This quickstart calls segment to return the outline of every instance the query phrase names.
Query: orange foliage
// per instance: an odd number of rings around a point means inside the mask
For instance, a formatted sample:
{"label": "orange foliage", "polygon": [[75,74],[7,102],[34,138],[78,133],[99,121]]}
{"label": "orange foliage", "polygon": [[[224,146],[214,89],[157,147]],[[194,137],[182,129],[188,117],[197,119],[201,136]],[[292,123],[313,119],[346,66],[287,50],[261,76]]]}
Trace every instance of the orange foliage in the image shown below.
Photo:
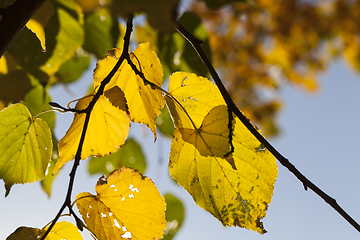
{"label": "orange foliage", "polygon": [[280,102],[274,98],[264,99],[258,89],[269,89],[271,93],[278,88],[283,80],[312,92],[318,90],[317,74],[326,69],[332,59],[342,54],[355,69],[360,70],[360,53],[359,40],[357,36],[360,31],[358,23],[360,19],[360,1],[347,1],[343,0],[329,1],[270,0],[257,0],[254,4],[242,3],[233,3],[231,7],[227,6],[215,11],[208,9],[203,2],[195,2],[192,7],[192,11],[199,15],[208,31],[213,61],[222,74],[230,93],[241,109],[245,111],[248,117],[262,124],[266,133],[271,134],[276,133],[276,128],[273,122],[272,118],[280,106]]}

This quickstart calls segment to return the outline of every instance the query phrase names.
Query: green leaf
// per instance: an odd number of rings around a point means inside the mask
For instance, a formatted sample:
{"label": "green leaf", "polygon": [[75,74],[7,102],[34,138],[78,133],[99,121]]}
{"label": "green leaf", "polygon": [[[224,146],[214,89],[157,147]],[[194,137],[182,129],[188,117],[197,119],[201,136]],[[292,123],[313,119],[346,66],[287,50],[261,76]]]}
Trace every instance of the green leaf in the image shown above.
{"label": "green leaf", "polygon": [[41,230],[37,228],[25,227],[19,227],[10,235],[5,239],[8,240],[20,240],[18,239],[25,240],[37,240],[41,232]]}
{"label": "green leaf", "polygon": [[44,178],[46,169],[50,160],[52,151],[52,143],[50,130],[45,121],[41,119],[33,119],[27,107],[21,104],[14,104],[0,111],[0,178],[5,181],[6,195],[8,195],[12,185],[16,183],[24,183],[37,181]]}
{"label": "green leaf", "polygon": [[[181,17],[179,21],[192,35],[203,41],[202,48],[209,59],[211,60],[211,52],[209,43],[208,38],[208,34],[202,23],[201,19],[193,13],[189,12],[185,12]],[[190,44],[186,43],[181,53],[179,60],[180,62],[184,62],[184,68],[182,71],[192,72],[198,75],[204,76],[208,76],[209,74],[207,69]]]}
{"label": "green leaf", "polygon": [[90,62],[90,56],[82,51],[83,52],[79,51],[74,54],[74,56],[64,63],[59,69],[59,70],[56,75],[59,77],[59,81],[62,83],[68,83],[73,82],[79,79],[85,70],[87,70],[89,66]]}
{"label": "green leaf", "polygon": [[96,57],[99,58],[106,57],[107,51],[115,47],[118,41],[120,35],[120,31],[117,19],[112,16],[107,11],[103,10],[103,11],[89,15],[85,17],[85,22],[84,26],[85,30],[85,41],[83,47],[87,52],[95,54]]}
{"label": "green leaf", "polygon": [[[40,85],[34,86],[31,90],[26,93],[23,104],[28,108],[32,115],[35,115],[47,109],[51,109],[49,105],[49,102],[51,102],[51,98],[47,91]],[[42,118],[47,124],[51,130],[53,130],[55,126],[55,114],[52,110],[51,112],[47,112],[43,114],[39,115],[39,118]]]}
{"label": "green leaf", "polygon": [[[198,57],[196,53],[192,47],[181,35],[177,33],[169,34],[165,34],[159,33],[157,41],[159,52],[159,56],[161,60],[164,71],[164,77],[166,77],[172,73],[176,71],[192,72],[198,75],[205,76],[210,76],[206,68],[202,62]],[[211,59],[211,53],[209,45],[208,36],[207,32],[202,23],[200,19],[194,14],[189,12],[185,12],[181,17],[179,21],[189,32],[199,39],[203,41],[202,47],[209,59]]]}
{"label": "green leaf", "polygon": [[12,102],[19,102],[24,99],[24,97],[26,93],[31,87],[31,83],[30,79],[25,71],[21,70],[14,70],[5,75],[0,76],[0,100],[5,106]]}
{"label": "green leaf", "polygon": [[50,162],[46,171],[44,179],[41,180],[41,186],[44,192],[50,197],[51,195],[52,184],[57,174],[54,175],[52,174],[58,159],[58,147],[57,149],[58,141],[54,138],[54,134],[53,136],[53,144],[54,146],[53,151]]}
{"label": "green leaf", "polygon": [[23,29],[18,36],[13,42],[8,51],[18,64],[36,78],[42,83],[47,83],[49,79],[49,76],[56,73],[61,65],[73,56],[77,49],[82,45],[84,36],[84,31],[82,26],[83,22],[83,16],[80,8],[74,1],[58,0],[54,2],[55,13],[50,19],[45,28],[46,44],[47,52],[42,52],[39,42],[35,35],[29,29]]}
{"label": "green leaf", "polygon": [[167,225],[166,229],[164,233],[164,240],[171,240],[180,228],[183,222],[185,213],[184,207],[182,203],[178,198],[171,194],[168,193],[164,195],[167,207],[166,212],[166,217]]}
{"label": "green leaf", "polygon": [[171,117],[167,107],[165,105],[164,107],[161,111],[160,115],[156,118],[156,122],[158,130],[166,136],[172,138],[174,133],[174,124]]}
{"label": "green leaf", "polygon": [[121,148],[115,153],[100,158],[92,157],[89,162],[88,168],[90,174],[94,174],[99,173],[107,175],[115,169],[119,169],[123,166],[130,168],[137,169],[140,173],[144,173],[146,169],[146,163],[145,158],[140,145],[132,138],[129,138]]}

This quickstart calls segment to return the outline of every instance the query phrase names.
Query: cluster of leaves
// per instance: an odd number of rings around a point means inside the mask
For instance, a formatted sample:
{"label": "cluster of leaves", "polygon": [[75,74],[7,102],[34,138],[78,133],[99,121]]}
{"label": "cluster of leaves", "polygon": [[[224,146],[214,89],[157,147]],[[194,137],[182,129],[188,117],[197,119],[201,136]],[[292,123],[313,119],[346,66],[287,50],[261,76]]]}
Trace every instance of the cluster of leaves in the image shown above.
{"label": "cluster of leaves", "polygon": [[[99,239],[161,239],[167,223],[176,220],[179,224],[174,231],[168,223],[165,238],[170,239],[181,224],[184,212],[181,202],[174,196],[166,194],[167,212],[165,221],[165,201],[149,178],[143,176],[146,165],[139,145],[132,139],[127,139],[131,121],[147,125],[157,139],[157,129],[172,138],[169,170],[172,177],[189,192],[197,204],[209,212],[226,226],[239,226],[262,233],[266,232],[261,222],[270,203],[277,173],[275,159],[239,119],[224,99],[217,86],[203,76],[209,77],[207,70],[185,39],[177,33],[170,32],[175,22],[173,14],[179,0],[150,2],[142,0],[123,1],[47,0],[20,33],[0,60],[0,143],[0,177],[4,180],[7,195],[13,184],[41,181],[43,189],[50,195],[52,181],[63,165],[75,158],[66,200],[52,224],[41,229],[20,227],[8,239],[44,236],[69,239],[82,239],[78,229],[86,228]],[[358,69],[358,54],[355,35],[358,4],[339,0],[325,5],[310,4],[297,1],[257,1],[256,6],[240,1],[219,1],[205,0],[193,2],[192,11],[182,14],[179,21],[194,36],[201,40],[206,54],[212,57],[233,90],[232,95],[250,117],[265,126],[266,133],[276,133],[276,127],[272,118],[281,103],[274,101],[263,101],[257,89],[258,84],[276,89],[280,76],[311,90],[316,89],[315,72],[324,68],[328,62],[322,55],[331,51],[333,57],[343,51],[351,63]],[[78,100],[75,108],[68,108],[52,103],[59,111],[75,113],[73,122],[66,134],[59,142],[53,136],[55,117],[53,112],[37,115],[48,107],[51,100],[48,89],[57,84],[67,84],[77,80],[89,65],[92,55],[99,59],[94,74],[94,91]],[[79,161],[91,157],[89,167],[90,173],[105,173],[108,177],[101,177],[96,185],[96,194],[81,193],[70,203],[73,180]],[[117,16],[126,17],[135,11],[146,12],[148,24],[136,27],[136,39],[139,45],[131,54],[128,50],[131,29],[127,26],[126,33]],[[70,223],[57,221],[66,206],[75,219],[77,227]],[[314,29],[301,20],[305,16],[312,19],[319,25]],[[0,7],[5,10],[16,1],[4,1]],[[83,220],[79,219],[71,208],[76,204]],[[167,90],[162,89],[162,82],[170,76]],[[332,10],[331,6],[344,9],[341,14]],[[341,25],[338,18],[347,19]],[[174,210],[174,206],[182,210]]]}
{"label": "cluster of leaves", "polygon": [[[110,50],[108,56],[98,61],[94,74],[94,92],[82,98],[76,103],[74,120],[68,131],[59,144],[59,158],[54,168],[53,175],[67,162],[78,157],[82,160],[92,155],[103,156],[116,151],[125,142],[130,126],[130,120],[147,125],[153,132],[156,139],[156,130],[155,117],[159,115],[164,103],[163,92],[176,125],[169,164],[170,173],[193,197],[197,204],[211,213],[225,225],[245,227],[262,233],[266,232],[261,222],[270,203],[277,172],[275,159],[232,113],[228,108],[217,87],[207,79],[191,74],[180,72],[171,75],[168,92],[161,89],[162,74],[160,62],[148,43],[140,44],[131,55],[119,49]],[[134,237],[140,239],[161,237],[166,224],[164,212],[166,204],[149,179],[128,168],[113,171],[106,179],[101,177],[96,186],[97,196],[87,193],[80,193],[75,201],[88,229],[100,240],[118,236],[125,238]],[[4,109],[1,113],[9,117],[2,126],[10,131],[3,140],[8,140],[12,134],[30,135],[30,131],[18,133],[19,124],[10,119],[18,116],[10,113],[12,109],[26,109],[25,105],[15,104]],[[23,148],[11,146],[6,149],[21,153]],[[23,140],[19,145],[25,145],[25,150],[35,148]],[[12,176],[11,172],[16,166],[10,169],[4,166],[3,171]],[[15,164],[20,162],[16,154],[12,154]],[[34,121],[29,114],[24,118],[28,121]],[[9,181],[6,176],[2,176],[5,182]],[[52,140],[49,135],[44,141]],[[42,151],[49,148],[37,147]],[[136,223],[142,221],[141,227]],[[36,138],[40,138],[40,134],[36,134]],[[27,176],[25,171],[21,176]]]}
{"label": "cluster of leaves", "polygon": [[[169,135],[174,135],[169,167],[170,173],[193,197],[197,204],[208,211],[227,226],[239,226],[262,233],[266,232],[261,222],[270,203],[277,173],[275,159],[236,117],[228,108],[216,86],[207,79],[192,74],[180,72],[171,75],[168,92],[162,89],[163,69],[159,59],[148,43],[140,44],[133,53],[128,53],[130,34],[131,30],[128,25],[122,49],[115,48],[107,52],[107,56],[99,60],[94,73],[94,91],[78,100],[75,108],[65,108],[55,103],[50,104],[64,112],[75,112],[73,123],[53,153],[53,142],[57,145],[57,140],[52,137],[55,117],[52,112],[41,115],[41,120],[38,114],[51,99],[46,90],[54,84],[71,82],[77,79],[90,62],[89,52],[98,56],[106,55],[102,52],[119,42],[120,28],[115,17],[116,4],[111,5],[112,12],[97,4],[88,2],[83,4],[96,4],[88,8],[66,0],[51,1],[47,0],[27,25],[29,31],[22,31],[1,59],[2,83],[6,84],[3,89],[14,91],[3,95],[0,127],[1,165],[0,177],[4,180],[8,195],[13,184],[42,180],[44,189],[50,193],[52,179],[63,165],[75,158],[75,163],[71,176],[67,198],[57,217],[43,229],[20,227],[7,239],[13,239],[45,236],[72,239],[82,239],[77,229],[87,228],[98,239],[128,238],[141,239],[160,239],[166,226],[164,200],[151,180],[132,168],[122,167],[109,173],[108,177],[101,177],[96,185],[96,195],[81,192],[72,204],[68,206],[75,172],[79,161],[92,156],[101,157],[116,152],[126,141],[131,121],[147,125],[157,139],[156,119],[161,113],[168,116],[164,108],[166,99],[176,128],[163,127]],[[66,206],[77,222],[77,227],[69,223],[57,221]],[[148,12],[150,24],[159,29],[156,16]],[[108,38],[95,41],[95,32],[100,29]],[[173,205],[181,206],[181,202],[171,195],[165,195]],[[128,11],[146,10],[149,3],[136,4],[145,9],[135,9],[129,4]],[[76,204],[83,219],[79,219],[71,208]],[[39,42],[44,53],[40,54],[34,46]],[[167,2],[163,7],[172,8],[175,3]],[[134,145],[134,141],[130,139],[124,147]],[[184,19],[190,20],[194,15],[185,15]],[[162,23],[160,30],[169,30]],[[175,233],[168,230],[169,239]],[[16,77],[20,82],[8,81]],[[162,56],[168,57],[172,49]],[[168,73],[174,70],[169,64]],[[120,14],[129,14],[118,10]],[[104,21],[106,27],[99,23]],[[170,34],[169,40],[175,36]]]}

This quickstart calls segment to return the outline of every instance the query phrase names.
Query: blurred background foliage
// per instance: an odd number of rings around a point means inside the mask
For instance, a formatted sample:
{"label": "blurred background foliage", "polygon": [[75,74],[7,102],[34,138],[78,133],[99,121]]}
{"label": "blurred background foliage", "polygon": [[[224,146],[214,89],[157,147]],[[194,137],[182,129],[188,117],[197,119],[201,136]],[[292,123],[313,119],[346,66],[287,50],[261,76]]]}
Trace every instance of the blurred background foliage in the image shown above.
{"label": "blurred background foliage", "polygon": [[[285,83],[314,93],[320,88],[317,78],[318,74],[326,70],[332,61],[339,57],[344,58],[355,71],[360,71],[360,0],[255,0],[251,1],[227,0],[120,0],[47,0],[29,25],[20,32],[0,60],[0,110],[13,102],[23,102],[34,115],[48,108],[51,97],[47,92],[54,86],[60,84],[71,90],[71,83],[78,80],[91,63],[105,56],[109,50],[115,47],[122,47],[122,37],[125,31],[124,16],[135,11],[137,19],[131,44],[150,42],[153,50],[157,53],[163,66],[165,86],[170,74],[175,71],[192,72],[206,77],[210,77],[206,69],[190,45],[173,27],[175,18],[195,36],[204,42],[203,48],[222,78],[227,89],[238,106],[252,122],[258,124],[266,136],[273,136],[279,133],[279,127],[276,122],[276,114],[280,111],[283,104],[277,93]],[[143,173],[146,168],[146,157],[142,154],[141,145],[132,138],[117,153],[101,159],[92,158],[89,162],[89,173],[106,174],[123,165],[136,168]],[[165,195],[169,205],[176,205],[181,211],[168,210],[167,217],[171,224],[167,239],[171,239],[183,221],[184,209],[181,203],[175,196]],[[171,138],[174,128],[168,112],[165,107],[157,120],[158,129],[165,136]],[[43,190],[50,196],[53,176],[49,175],[42,181]],[[55,124],[55,113],[41,114],[53,131]],[[0,8],[5,10],[17,0],[7,0],[0,3]],[[49,168],[53,168],[57,158],[56,150]],[[37,21],[43,26],[36,31]]]}

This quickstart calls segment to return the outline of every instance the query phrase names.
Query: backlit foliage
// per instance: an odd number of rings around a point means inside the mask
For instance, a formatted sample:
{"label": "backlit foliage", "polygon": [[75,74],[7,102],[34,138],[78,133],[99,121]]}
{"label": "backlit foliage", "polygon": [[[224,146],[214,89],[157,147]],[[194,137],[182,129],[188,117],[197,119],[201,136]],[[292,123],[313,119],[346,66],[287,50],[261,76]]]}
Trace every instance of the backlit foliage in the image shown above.
{"label": "backlit foliage", "polygon": [[[184,219],[184,207],[175,196],[167,194],[168,208],[176,206],[176,211],[170,209],[165,215],[166,203],[152,181],[140,173],[146,170],[146,163],[139,144],[133,139],[127,139],[131,122],[145,125],[153,132],[155,141],[159,135],[157,130],[168,137],[173,137],[169,162],[169,172],[176,181],[188,191],[198,205],[208,211],[225,226],[237,226],[253,230],[262,234],[266,232],[262,221],[271,202],[277,171],[275,159],[232,112],[225,102],[217,86],[207,79],[210,75],[193,49],[181,35],[174,31],[175,18],[194,36],[203,42],[202,46],[207,56],[212,59],[233,98],[248,117],[263,126],[265,134],[276,134],[278,130],[274,117],[281,107],[281,100],[273,96],[285,81],[310,91],[318,90],[317,74],[327,68],[331,60],[342,55],[356,70],[360,70],[359,23],[360,2],[343,0],[325,1],[275,0],[266,1],[216,0],[191,1],[186,12],[177,11],[179,0],[130,0],[122,1],[100,0],[47,0],[29,21],[0,59],[0,178],[4,180],[7,196],[12,185],[28,183],[41,180],[44,191],[50,196],[52,182],[63,165],[75,159],[73,170],[70,174],[70,184],[74,180],[77,163],[91,156],[88,172],[110,174],[100,178],[95,188],[97,194],[81,193],[71,202],[72,184],[59,216],[67,206],[76,223],[58,222],[58,218],[43,228],[20,227],[7,239],[37,239],[50,231],[46,239],[82,239],[79,230],[87,229],[92,236],[102,239],[172,239]],[[76,82],[94,59],[98,60],[94,73],[94,86],[92,92],[75,101],[75,108],[63,108],[61,103],[51,103],[53,107],[62,112],[74,112],[74,119],[65,136],[59,141],[54,136],[55,112],[39,113],[50,108],[48,104],[51,100],[49,89],[60,84]],[[130,45],[130,28],[123,27],[123,21],[133,12],[137,15],[146,16],[146,20],[134,27],[135,33]],[[1,19],[16,0],[7,0],[0,3]],[[79,212],[72,211],[76,203]]]}

